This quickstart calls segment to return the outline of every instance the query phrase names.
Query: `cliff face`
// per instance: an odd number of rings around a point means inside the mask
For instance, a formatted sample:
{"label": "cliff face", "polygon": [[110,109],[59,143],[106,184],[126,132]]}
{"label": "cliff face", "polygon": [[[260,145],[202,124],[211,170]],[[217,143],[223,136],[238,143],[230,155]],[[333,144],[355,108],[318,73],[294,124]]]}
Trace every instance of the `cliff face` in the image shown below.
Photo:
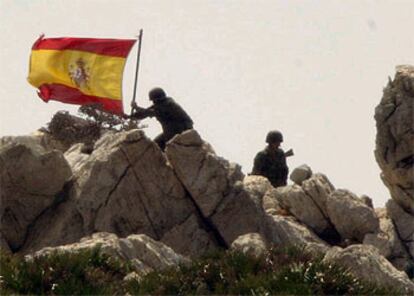
{"label": "cliff face", "polygon": [[[68,149],[55,150],[58,144],[45,134],[22,137],[6,137],[0,140],[0,216],[0,245],[2,249],[27,254],[37,251],[41,253],[48,247],[70,250],[103,242],[115,254],[141,262],[155,262],[144,257],[155,256],[162,266],[169,265],[172,261],[161,263],[164,258],[194,258],[214,249],[237,248],[259,252],[273,244],[285,245],[300,244],[309,249],[328,254],[326,260],[343,262],[349,257],[356,258],[347,263],[358,276],[403,286],[414,292],[414,284],[407,278],[414,266],[414,250],[413,177],[413,124],[412,119],[414,82],[412,68],[398,68],[395,80],[388,85],[384,92],[384,97],[376,110],[378,130],[376,155],[383,172],[384,182],[389,186],[392,198],[385,209],[373,209],[367,197],[359,197],[348,190],[337,190],[325,175],[311,172],[310,168],[296,184],[274,189],[265,178],[258,176],[244,176],[238,165],[219,157],[194,129],[178,135],[168,143],[165,153],[140,130],[104,133],[92,147],[77,143]],[[363,260],[357,258],[368,258],[375,263],[365,272]]]}
{"label": "cliff face", "polygon": [[391,192],[392,199],[408,213],[414,214],[414,67],[410,66],[398,66],[394,80],[390,80],[384,91],[383,97],[380,103],[375,110],[375,117],[377,125],[377,131],[375,155],[382,172],[382,179]]}

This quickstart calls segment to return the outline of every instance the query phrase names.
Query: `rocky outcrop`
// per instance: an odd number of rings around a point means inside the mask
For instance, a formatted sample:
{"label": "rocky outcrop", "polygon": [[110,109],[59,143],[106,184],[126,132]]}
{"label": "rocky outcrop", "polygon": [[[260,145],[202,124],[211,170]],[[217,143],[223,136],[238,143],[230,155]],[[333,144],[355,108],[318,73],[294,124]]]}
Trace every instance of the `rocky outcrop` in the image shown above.
{"label": "rocky outcrop", "polygon": [[327,208],[328,216],[343,239],[347,239],[352,241],[361,242],[363,241],[364,237],[367,233],[376,233],[379,229],[379,221],[373,209],[369,207],[359,198],[354,194],[347,190],[340,189],[333,192],[327,199]]}
{"label": "rocky outcrop", "polygon": [[381,177],[386,185],[389,189],[392,197],[397,203],[409,213],[414,214],[414,115],[414,67],[410,66],[398,66],[394,80],[390,80],[384,91],[382,99],[380,103],[375,110],[375,115],[377,130],[375,156],[382,171]]}
{"label": "rocky outcrop", "polygon": [[120,238],[113,234],[103,232],[96,233],[88,237],[82,238],[79,242],[72,244],[55,247],[47,247],[30,255],[25,257],[30,260],[31,256],[44,256],[55,252],[64,253],[75,253],[86,250],[90,250],[98,248],[105,254],[115,257],[124,259],[130,262],[138,274],[145,274],[154,270],[161,270],[173,266],[190,262],[188,258],[176,253],[169,247],[160,242],[156,241],[145,235],[131,235],[125,238]]}
{"label": "rocky outcrop", "polygon": [[405,273],[398,270],[378,252],[376,247],[365,245],[353,245],[343,249],[337,247],[331,248],[326,254],[323,260],[326,262],[333,262],[341,265],[349,269],[350,272],[356,277],[362,279],[367,282],[375,283],[380,286],[386,286],[399,289],[404,294],[410,294],[414,293],[414,284]]}
{"label": "rocky outcrop", "polygon": [[[414,262],[413,129],[414,67],[399,67],[394,81],[389,82],[375,116],[378,130],[376,156],[383,173],[383,179],[389,188],[392,196],[385,210],[374,210],[370,197],[359,197],[347,190],[337,190],[325,175],[314,172],[306,165],[294,169],[290,177],[295,184],[277,188],[272,187],[266,178],[259,176],[244,176],[240,166],[219,157],[195,130],[189,130],[173,138],[167,145],[165,153],[139,129],[119,132],[95,130],[97,126],[61,113],[49,128],[53,133],[42,132],[30,136],[0,138],[0,215],[0,247],[4,250],[26,254],[45,248],[79,243],[89,245],[111,245],[110,249],[147,270],[157,264],[142,261],[143,245],[156,249],[165,244],[177,253],[194,258],[213,250],[231,248],[259,254],[271,244],[286,245],[301,245],[318,253],[330,252],[328,257],[339,261],[346,257],[357,266],[370,262],[369,269],[359,268],[367,274],[377,272],[375,280],[406,285],[404,278],[383,262],[385,257],[396,267],[410,274]],[[62,144],[55,137],[69,135],[69,140]],[[350,248],[329,250],[335,245]]]}
{"label": "rocky outcrop", "polygon": [[[23,250],[27,252],[47,246],[53,246],[61,244],[73,243],[81,237],[97,232],[110,232],[122,237],[135,233],[147,235],[155,239],[168,241],[175,250],[186,254],[197,251],[201,253],[216,246],[215,238],[203,224],[202,220],[198,219],[196,210],[184,189],[164,155],[155,143],[145,137],[142,131],[133,130],[128,132],[112,133],[107,133],[95,143],[93,150],[88,154],[83,152],[81,144],[76,145],[66,152],[65,156],[74,167],[73,180],[69,198],[58,206],[54,212],[48,212],[40,218],[33,228],[31,238]],[[175,241],[171,236],[170,231],[181,240]],[[55,221],[49,227],[45,228],[48,222]],[[42,231],[41,237],[35,235]],[[208,249],[198,249],[204,246]],[[41,238],[47,237],[47,241]]]}
{"label": "rocky outcrop", "polygon": [[405,211],[398,203],[393,200],[389,200],[386,205],[387,213],[391,218],[394,224],[399,237],[406,246],[407,250],[410,254],[413,259],[414,257],[414,215],[411,214]]}
{"label": "rocky outcrop", "polygon": [[266,236],[269,243],[274,244],[286,246],[296,245],[299,246],[311,247],[313,250],[317,250],[320,253],[325,253],[329,249],[329,245],[321,239],[310,229],[306,226],[298,222],[297,220],[290,216],[272,215],[266,215],[267,231]]}
{"label": "rocky outcrop", "polygon": [[45,131],[39,130],[29,135],[15,136],[7,136],[0,138],[0,146],[4,146],[7,144],[14,144],[12,145],[20,144],[25,146],[34,148],[35,147],[41,147],[44,151],[58,150],[62,152],[62,153],[66,151],[70,146],[70,145],[64,143],[58,140],[49,133]]}
{"label": "rocky outcrop", "polygon": [[26,241],[28,229],[43,212],[64,196],[64,185],[68,181],[72,174],[71,169],[60,151],[54,150],[48,151],[34,141],[20,141],[13,142],[8,139],[0,146],[0,215],[1,219],[0,228],[3,237],[7,242],[11,249],[15,251],[20,249]]}
{"label": "rocky outcrop", "polygon": [[312,228],[315,232],[320,234],[330,227],[330,225],[322,211],[310,196],[306,194],[302,187],[298,185],[291,185],[289,186],[281,187],[277,188],[277,193],[278,199],[282,207],[286,209],[298,219],[298,220]]}
{"label": "rocky outcrop", "polygon": [[[189,130],[177,136],[167,145],[166,154],[179,179],[184,186],[203,219],[209,224],[219,238],[222,246],[228,247],[238,236],[252,232],[263,233],[263,221],[264,211],[259,202],[249,195],[252,186],[250,182],[242,183],[244,177],[239,166],[217,156],[211,148],[201,138],[195,130]],[[259,193],[264,189],[257,189]]]}

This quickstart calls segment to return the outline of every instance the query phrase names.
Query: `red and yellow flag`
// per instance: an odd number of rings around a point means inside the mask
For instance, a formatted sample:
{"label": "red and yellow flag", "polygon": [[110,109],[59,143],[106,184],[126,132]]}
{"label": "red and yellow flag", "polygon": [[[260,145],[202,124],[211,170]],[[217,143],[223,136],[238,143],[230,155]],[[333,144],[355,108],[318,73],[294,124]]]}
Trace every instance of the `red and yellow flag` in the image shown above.
{"label": "red and yellow flag", "polygon": [[46,38],[42,36],[33,44],[30,61],[30,69],[28,79],[29,83],[39,89],[39,97],[46,102],[54,100],[66,103],[82,105],[92,103],[100,103],[104,110],[123,115],[122,92],[122,77],[126,59],[136,40],[130,39],[105,39],[83,38]]}

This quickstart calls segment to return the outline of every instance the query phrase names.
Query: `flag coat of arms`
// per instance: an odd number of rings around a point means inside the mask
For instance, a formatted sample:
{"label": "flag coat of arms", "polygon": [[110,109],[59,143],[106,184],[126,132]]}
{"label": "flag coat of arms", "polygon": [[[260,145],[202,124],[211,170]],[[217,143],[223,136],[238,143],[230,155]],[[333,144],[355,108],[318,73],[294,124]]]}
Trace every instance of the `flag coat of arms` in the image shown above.
{"label": "flag coat of arms", "polygon": [[44,101],[54,100],[66,103],[81,105],[95,103],[101,104],[102,108],[107,111],[118,114],[123,114],[122,93],[122,78],[126,59],[136,40],[130,39],[63,38],[45,38],[41,36],[33,45],[31,53],[28,81],[39,90],[38,95]]}

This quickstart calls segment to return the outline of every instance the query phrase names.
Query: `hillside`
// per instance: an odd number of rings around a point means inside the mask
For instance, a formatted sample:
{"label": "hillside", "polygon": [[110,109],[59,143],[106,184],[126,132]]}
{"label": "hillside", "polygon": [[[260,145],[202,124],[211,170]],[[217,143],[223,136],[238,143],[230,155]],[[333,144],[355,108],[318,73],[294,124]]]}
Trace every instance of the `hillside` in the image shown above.
{"label": "hillside", "polygon": [[[407,294],[414,292],[414,67],[400,65],[395,76],[384,89],[384,94],[375,111],[377,134],[375,155],[382,172],[382,179],[391,192],[385,209],[374,209],[369,197],[356,195],[350,190],[340,188],[340,184],[332,184],[324,173],[314,173],[305,166],[293,170],[291,176],[295,184],[274,189],[266,178],[258,176],[245,176],[238,165],[220,157],[196,130],[189,130],[173,138],[164,152],[138,128],[119,131],[101,130],[92,141],[83,142],[77,138],[64,140],[49,132],[39,131],[32,135],[0,138],[0,195],[1,235],[0,239],[2,252],[38,257],[58,251],[65,253],[73,253],[100,246],[103,253],[132,263],[134,272],[143,274],[190,262],[212,252],[231,249],[262,256],[268,249],[298,246],[306,252],[324,255],[320,262],[336,264],[348,270],[351,276],[368,283],[386,287],[401,287]],[[82,129],[83,120],[76,120],[72,127]]]}

